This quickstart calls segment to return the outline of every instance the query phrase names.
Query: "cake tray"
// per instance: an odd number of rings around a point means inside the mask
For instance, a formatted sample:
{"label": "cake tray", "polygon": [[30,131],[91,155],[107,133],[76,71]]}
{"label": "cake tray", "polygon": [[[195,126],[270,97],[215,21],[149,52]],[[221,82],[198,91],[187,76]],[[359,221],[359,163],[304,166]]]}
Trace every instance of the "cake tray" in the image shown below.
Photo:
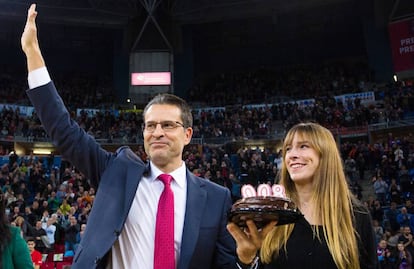
{"label": "cake tray", "polygon": [[245,208],[232,211],[230,211],[228,217],[230,222],[236,223],[239,227],[246,227],[246,220],[253,220],[255,223],[258,229],[262,228],[272,221],[277,221],[276,227],[277,226],[294,223],[303,216],[298,209],[294,210],[282,209],[272,209],[271,212],[268,208],[265,213],[265,211],[261,209],[255,208]]}

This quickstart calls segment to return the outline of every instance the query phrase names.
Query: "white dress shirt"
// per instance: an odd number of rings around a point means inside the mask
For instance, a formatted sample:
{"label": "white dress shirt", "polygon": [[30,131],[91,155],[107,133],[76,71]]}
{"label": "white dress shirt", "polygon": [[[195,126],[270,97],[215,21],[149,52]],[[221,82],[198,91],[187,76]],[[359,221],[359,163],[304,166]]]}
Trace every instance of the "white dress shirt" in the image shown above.
{"label": "white dress shirt", "polygon": [[[107,268],[117,269],[130,268],[153,269],[155,231],[156,217],[159,198],[164,188],[164,184],[156,178],[162,173],[156,166],[151,163],[150,166],[151,171],[150,175],[141,179],[128,216],[123,229],[118,239],[112,248],[112,259],[108,264]],[[175,179],[171,182],[171,187],[174,193],[174,236],[175,258],[177,264],[179,260],[180,254],[185,212],[187,191],[186,172],[186,167],[183,161],[181,167],[169,174]]]}

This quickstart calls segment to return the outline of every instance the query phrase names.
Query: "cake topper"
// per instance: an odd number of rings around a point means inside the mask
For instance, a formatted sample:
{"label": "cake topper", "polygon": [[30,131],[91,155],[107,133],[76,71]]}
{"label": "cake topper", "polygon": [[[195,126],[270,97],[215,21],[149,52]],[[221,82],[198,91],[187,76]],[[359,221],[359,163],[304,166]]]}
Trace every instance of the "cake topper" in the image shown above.
{"label": "cake topper", "polygon": [[262,184],[258,185],[257,190],[251,185],[247,184],[242,186],[241,191],[242,198],[261,196],[264,197],[270,197],[268,196],[286,198],[285,188],[282,185],[278,184],[274,184],[271,186],[268,184]]}

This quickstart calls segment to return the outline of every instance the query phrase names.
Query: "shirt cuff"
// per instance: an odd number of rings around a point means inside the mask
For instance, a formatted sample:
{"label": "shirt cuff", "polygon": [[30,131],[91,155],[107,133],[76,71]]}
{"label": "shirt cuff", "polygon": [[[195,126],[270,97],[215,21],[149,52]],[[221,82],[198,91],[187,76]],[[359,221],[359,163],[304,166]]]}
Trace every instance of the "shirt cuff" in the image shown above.
{"label": "shirt cuff", "polygon": [[39,87],[45,85],[51,81],[51,80],[50,76],[46,67],[45,66],[40,68],[39,68],[29,72],[28,77],[28,81],[29,89],[31,89]]}

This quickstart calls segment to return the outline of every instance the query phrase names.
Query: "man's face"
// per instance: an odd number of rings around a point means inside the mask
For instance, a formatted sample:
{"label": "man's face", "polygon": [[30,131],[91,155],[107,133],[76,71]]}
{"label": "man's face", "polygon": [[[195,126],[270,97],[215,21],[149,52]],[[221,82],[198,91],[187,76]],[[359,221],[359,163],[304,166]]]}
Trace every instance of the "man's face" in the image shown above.
{"label": "man's face", "polygon": [[34,241],[28,241],[27,244],[30,251],[31,252],[34,250],[35,246],[35,245]]}
{"label": "man's face", "polygon": [[[192,135],[192,128],[186,128],[181,126],[167,131],[162,129],[160,124],[157,124],[156,128],[153,132],[143,131],[145,150],[153,163],[159,168],[165,170],[164,172],[173,171],[181,165],[182,161],[182,154],[184,146],[190,143]],[[155,104],[148,109],[145,116],[144,122],[154,122],[169,121],[182,123],[181,112],[179,108],[173,105],[161,104]]]}

